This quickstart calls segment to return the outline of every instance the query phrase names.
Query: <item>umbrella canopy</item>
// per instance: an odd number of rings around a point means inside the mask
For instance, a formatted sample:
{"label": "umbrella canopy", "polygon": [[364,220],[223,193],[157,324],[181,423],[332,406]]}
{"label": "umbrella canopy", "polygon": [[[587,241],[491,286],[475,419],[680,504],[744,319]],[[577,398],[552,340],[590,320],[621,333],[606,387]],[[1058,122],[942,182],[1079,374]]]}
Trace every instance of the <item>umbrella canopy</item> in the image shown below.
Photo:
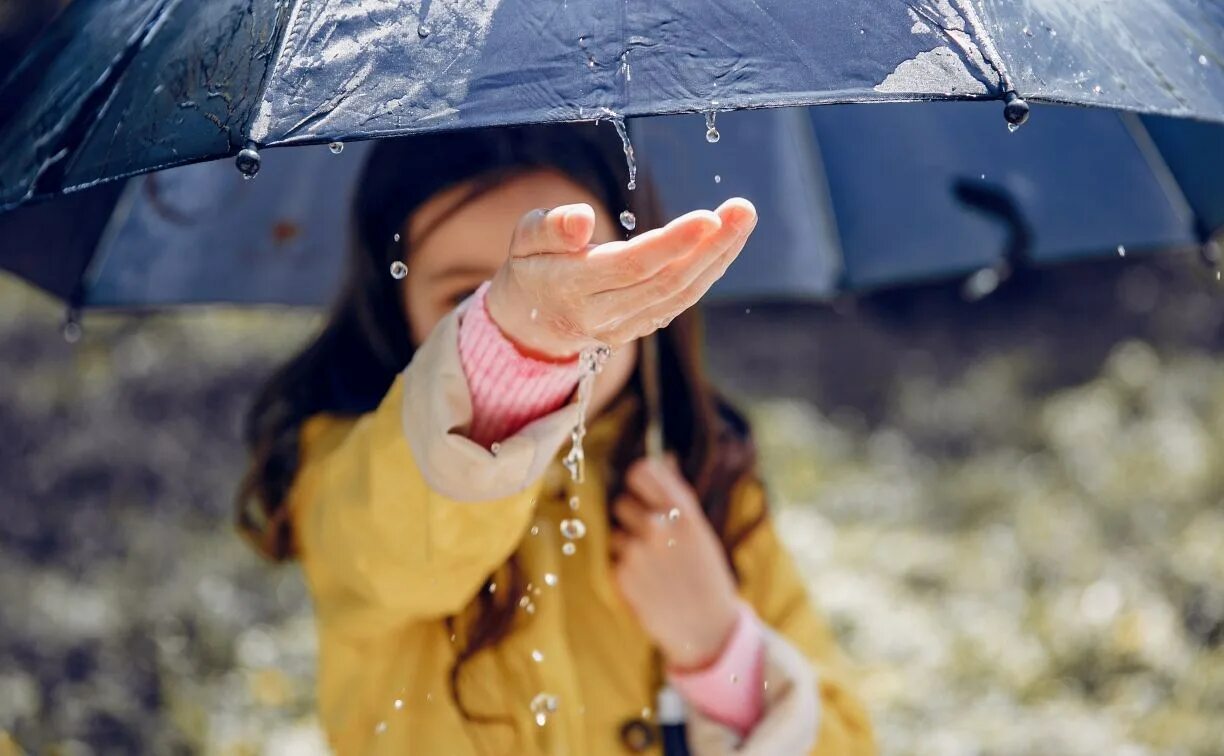
{"label": "umbrella canopy", "polygon": [[1004,99],[1008,120],[1017,125],[1028,116],[1024,100],[1081,104],[1224,121],[1224,5],[1198,0],[884,0],[828,0],[817,5],[776,0],[714,5],[676,0],[643,2],[504,0],[392,2],[372,0],[75,0],[0,89],[0,209],[112,179],[237,153],[240,167],[250,176],[259,170],[262,146],[351,140],[463,127],[803,104],[940,99]]}
{"label": "umbrella canopy", "polygon": [[[997,127],[997,109],[987,103],[940,103],[923,105],[833,106],[745,111],[725,114],[716,145],[706,142],[704,118],[692,115],[637,119],[629,123],[640,160],[655,180],[668,215],[714,204],[733,193],[756,202],[762,220],[739,261],[711,294],[724,299],[824,299],[837,294],[969,273],[1001,264],[1042,264],[1094,255],[1116,255],[1195,246],[1223,225],[1224,126],[1074,108],[1042,108],[1033,123],[1015,135]],[[183,167],[93,189],[0,215],[0,264],[81,306],[140,307],[209,302],[272,303],[315,306],[328,302],[342,275],[349,201],[369,146],[360,142],[335,153],[323,146],[268,151],[266,169],[257,181],[245,182],[226,160]]]}

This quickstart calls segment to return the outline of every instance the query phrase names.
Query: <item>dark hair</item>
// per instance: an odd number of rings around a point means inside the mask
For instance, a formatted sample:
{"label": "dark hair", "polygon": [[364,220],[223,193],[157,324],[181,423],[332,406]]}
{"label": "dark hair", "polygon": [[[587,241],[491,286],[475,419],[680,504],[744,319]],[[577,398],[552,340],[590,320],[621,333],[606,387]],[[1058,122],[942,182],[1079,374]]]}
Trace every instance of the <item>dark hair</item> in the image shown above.
{"label": "dark hair", "polygon": [[[444,189],[472,181],[469,200],[514,175],[537,169],[554,169],[593,191],[609,213],[627,207],[635,211],[642,231],[660,225],[661,216],[650,182],[643,176],[635,193],[626,189],[628,175],[619,140],[611,126],[565,124],[489,129],[381,140],[369,156],[354,198],[351,251],[347,280],[327,324],[317,338],[276,373],[259,394],[246,420],[245,437],[252,459],[238,494],[238,526],[263,555],[280,562],[294,556],[294,536],[286,502],[299,465],[299,431],[305,420],[320,413],[354,417],[374,410],[415,351],[404,315],[402,287],[389,273],[390,264],[409,252],[396,235],[418,206]],[[754,471],[755,455],[746,424],[709,386],[701,367],[699,318],[690,310],[659,333],[659,365],[664,437],[696,491],[728,554],[764,517],[730,531],[730,491],[736,482]],[[456,686],[461,665],[479,651],[497,644],[510,631],[525,584],[515,557],[511,557],[499,579],[496,595],[480,590],[467,610],[476,613],[451,674],[452,691],[462,710]],[[613,451],[610,497],[621,489],[621,474],[633,460],[643,455],[645,418],[641,409],[629,421]],[[625,389],[642,395],[641,376],[637,373]]]}

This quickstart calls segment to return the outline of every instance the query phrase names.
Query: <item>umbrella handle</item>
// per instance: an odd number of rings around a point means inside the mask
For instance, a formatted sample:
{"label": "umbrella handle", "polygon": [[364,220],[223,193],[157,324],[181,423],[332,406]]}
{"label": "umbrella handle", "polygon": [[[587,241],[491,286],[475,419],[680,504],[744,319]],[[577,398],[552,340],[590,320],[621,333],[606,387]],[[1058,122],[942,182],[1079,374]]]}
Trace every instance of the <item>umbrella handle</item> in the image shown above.
{"label": "umbrella handle", "polygon": [[657,332],[641,340],[641,371],[646,412],[645,445],[647,458],[654,460],[662,460],[664,453],[664,440],[663,435],[657,333]]}

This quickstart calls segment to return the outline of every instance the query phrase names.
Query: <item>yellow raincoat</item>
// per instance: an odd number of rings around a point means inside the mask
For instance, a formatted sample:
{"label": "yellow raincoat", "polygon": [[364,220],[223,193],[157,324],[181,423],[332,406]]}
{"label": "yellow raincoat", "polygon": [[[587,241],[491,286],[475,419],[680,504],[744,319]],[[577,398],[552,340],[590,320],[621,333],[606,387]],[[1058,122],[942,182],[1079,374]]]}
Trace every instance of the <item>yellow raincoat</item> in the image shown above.
{"label": "yellow raincoat", "polygon": [[[320,642],[318,710],[334,749],[341,754],[605,756],[632,753],[622,741],[621,727],[653,705],[658,674],[652,645],[614,588],[607,548],[609,530],[599,460],[607,458],[620,419],[614,411],[594,423],[587,444],[587,482],[572,484],[555,459],[578,415],[572,405],[539,420],[502,444],[496,456],[461,435],[470,419],[470,400],[457,353],[457,315],[442,321],[375,411],[355,420],[318,416],[303,428],[302,464],[289,501],[301,560],[314,597]],[[687,722],[693,756],[870,753],[874,748],[864,709],[850,692],[835,643],[808,600],[799,577],[768,519],[734,554],[743,597],[771,629],[766,634],[766,707],[762,720],[743,743],[724,728],[690,709]],[[503,724],[466,721],[450,694],[449,680],[457,649],[443,618],[461,612],[516,551],[532,587],[514,630],[499,646],[476,655],[463,666],[459,689],[468,712],[505,718]],[[572,556],[564,555],[558,525],[576,493],[587,532]],[[734,520],[744,523],[765,505],[757,484],[743,483],[733,495]],[[542,727],[536,724],[530,702],[541,693],[554,697],[558,705]]]}

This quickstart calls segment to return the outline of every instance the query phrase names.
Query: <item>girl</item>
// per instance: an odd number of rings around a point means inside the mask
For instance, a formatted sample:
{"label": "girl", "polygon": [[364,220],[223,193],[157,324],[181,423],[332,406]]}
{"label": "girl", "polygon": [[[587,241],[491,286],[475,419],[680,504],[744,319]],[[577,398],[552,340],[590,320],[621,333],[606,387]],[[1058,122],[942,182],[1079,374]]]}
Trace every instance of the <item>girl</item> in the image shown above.
{"label": "girl", "polygon": [[[250,413],[247,434],[253,460],[240,492],[240,525],[262,552],[276,560],[300,559],[313,593],[320,637],[319,703],[322,720],[337,753],[605,755],[662,751],[652,709],[665,682],[680,695],[662,696],[664,719],[685,705],[689,749],[696,755],[866,753],[873,745],[863,709],[847,689],[844,665],[769,522],[747,427],[706,382],[700,368],[696,316],[690,309],[736,257],[757,220],[750,202],[733,198],[715,211],[694,211],[659,228],[648,185],[630,195],[619,141],[609,128],[585,124],[476,131],[384,141],[374,147],[354,202],[354,245],[347,285],[323,332],[269,382]],[[613,348],[589,398],[585,473],[577,482],[559,461],[577,423],[578,354],[597,344]],[[643,375],[636,340],[657,330],[663,434],[670,462],[644,460]],[[640,224],[653,229],[624,242],[616,213],[636,202]]]}

